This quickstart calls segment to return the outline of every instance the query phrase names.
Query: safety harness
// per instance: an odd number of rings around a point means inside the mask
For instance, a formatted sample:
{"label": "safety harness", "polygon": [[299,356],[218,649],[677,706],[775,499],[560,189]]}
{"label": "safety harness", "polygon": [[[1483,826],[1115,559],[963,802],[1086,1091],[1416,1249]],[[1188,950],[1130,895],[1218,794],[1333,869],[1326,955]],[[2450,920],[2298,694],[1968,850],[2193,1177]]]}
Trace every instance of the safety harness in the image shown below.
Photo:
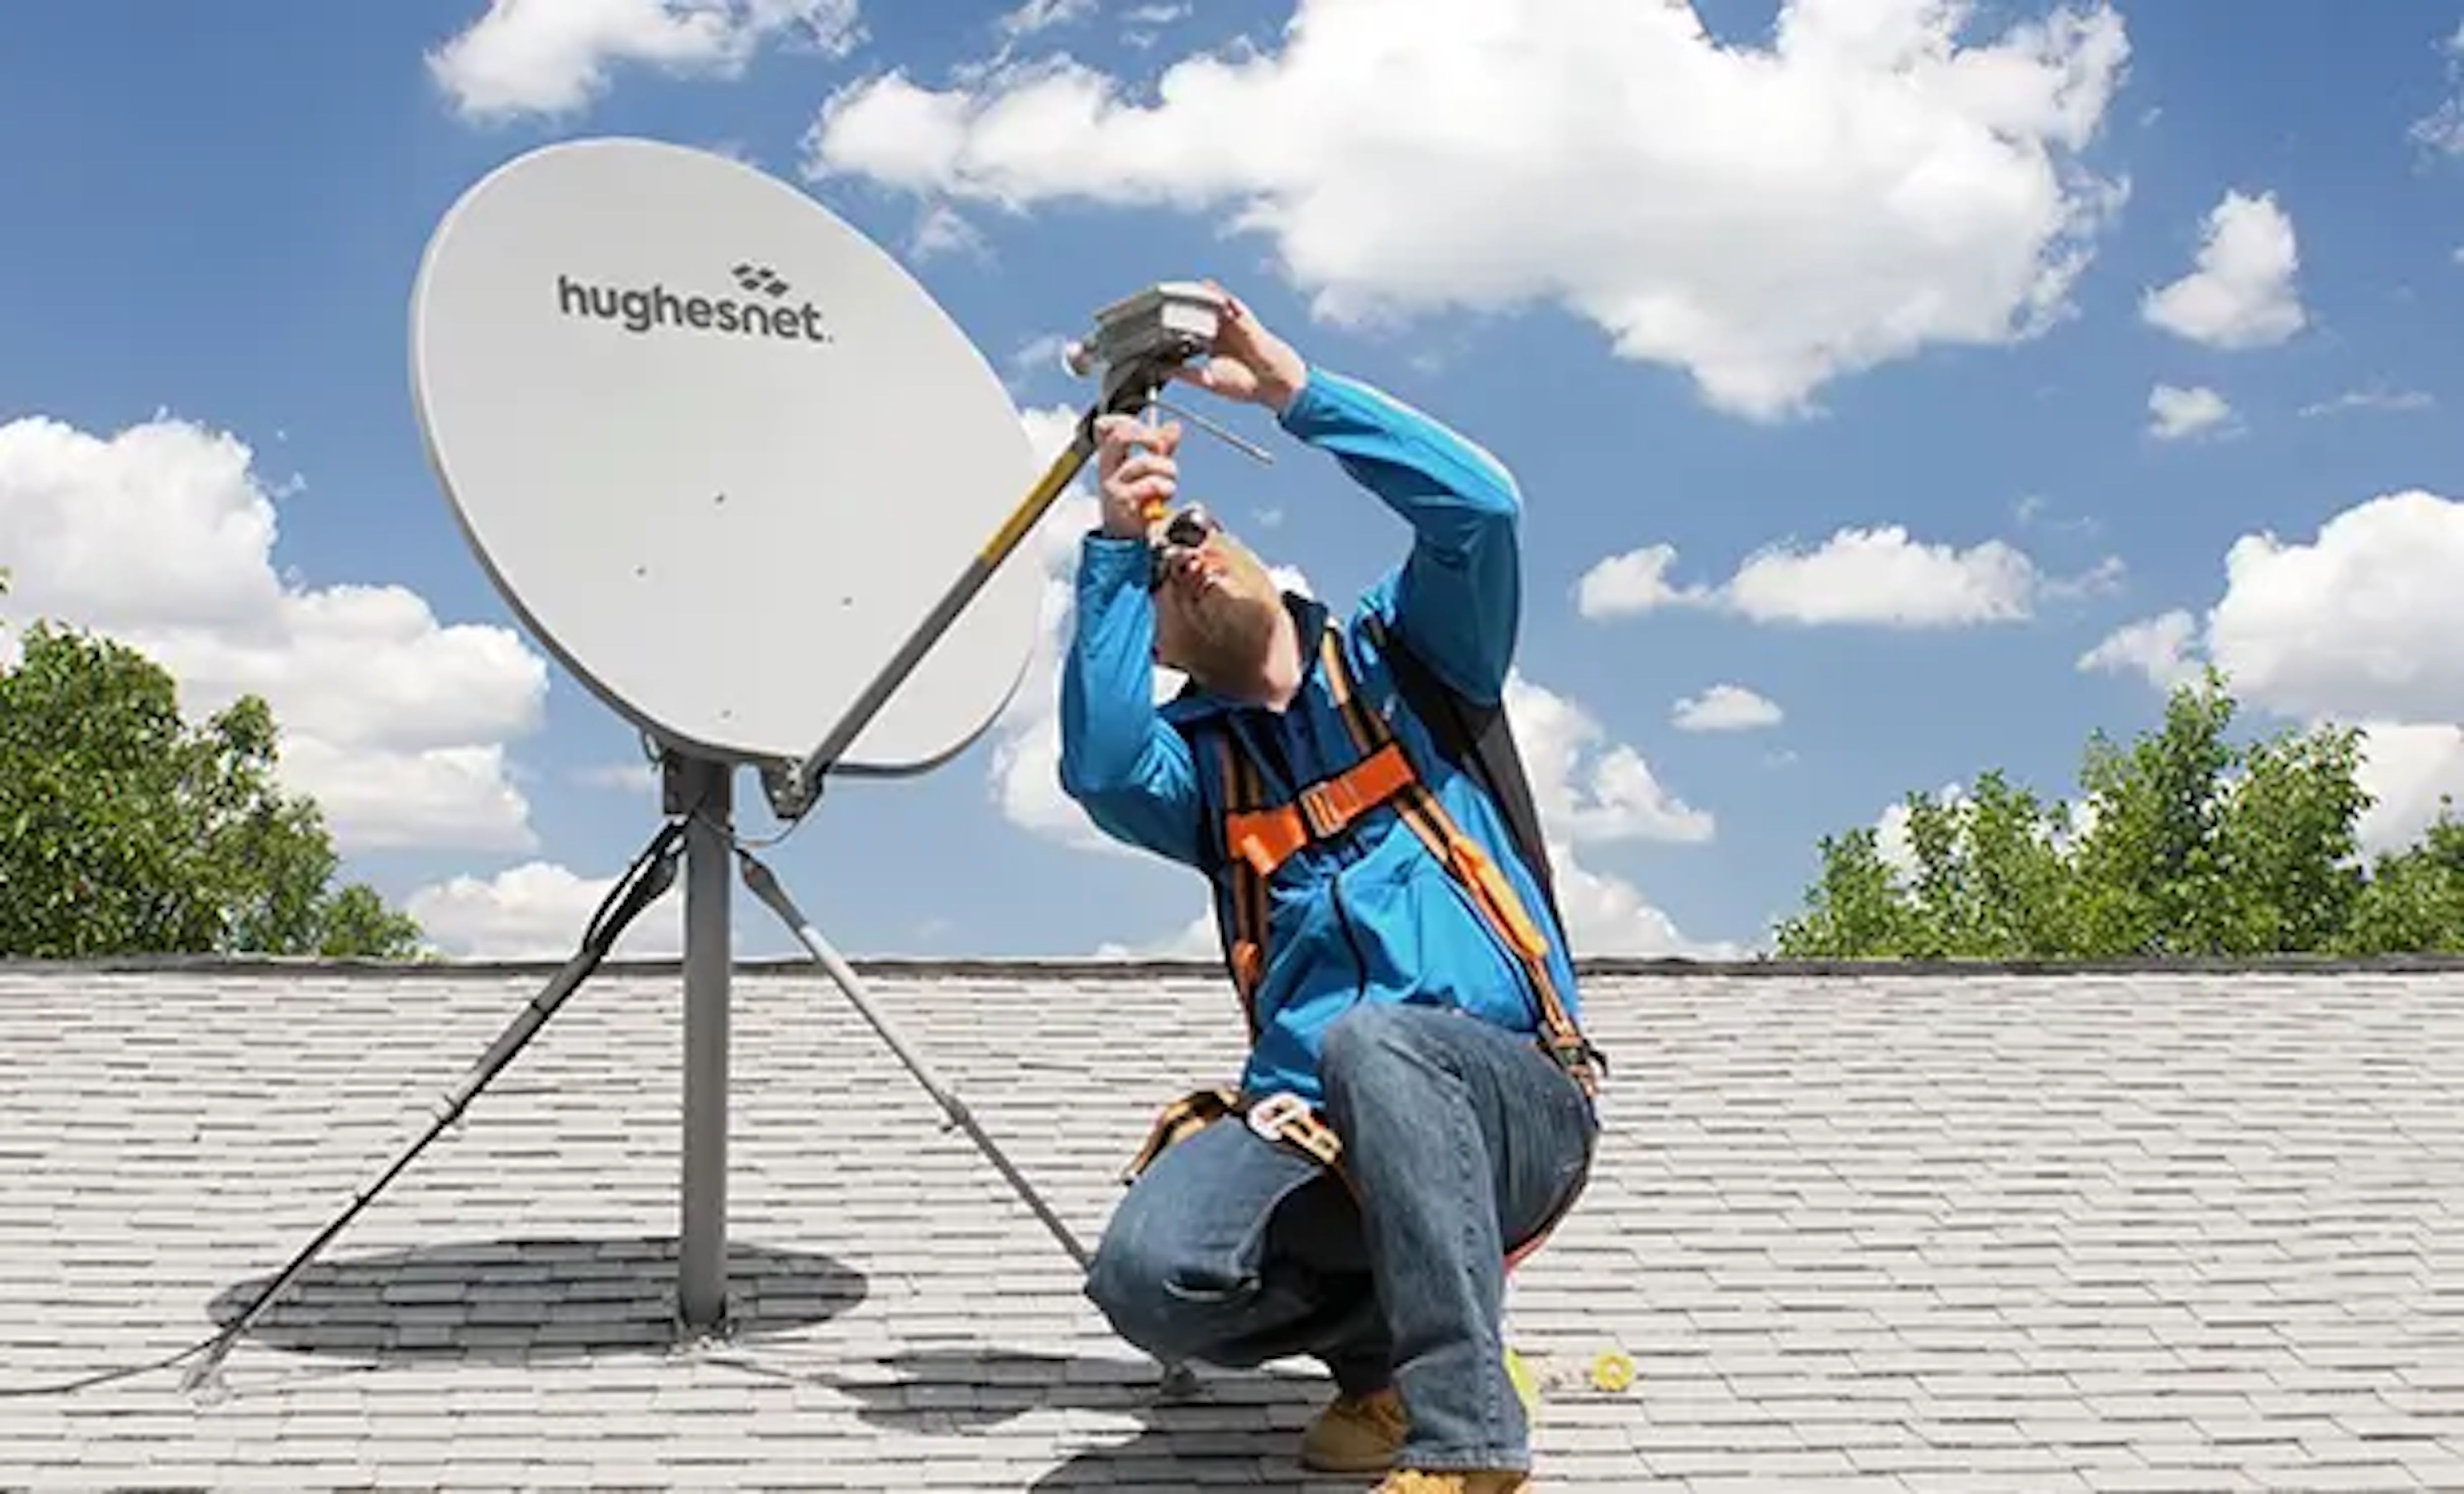
{"label": "safety harness", "polygon": [[[1359,757],[1350,766],[1303,787],[1287,804],[1269,805],[1256,766],[1224,731],[1212,734],[1225,795],[1222,833],[1229,879],[1226,956],[1252,1043],[1262,1032],[1256,999],[1270,962],[1268,878],[1304,846],[1338,838],[1376,808],[1389,804],[1470,896],[1471,903],[1526,971],[1538,1000],[1541,1048],[1591,1097],[1597,1098],[1608,1065],[1570,1015],[1549,966],[1548,938],[1496,862],[1477,841],[1463,831],[1423,779],[1382,715],[1360,700],[1335,628],[1321,628],[1318,650],[1336,705]],[[1198,1130],[1230,1116],[1241,1116],[1260,1134],[1296,1147],[1339,1175],[1341,1143],[1331,1127],[1309,1106],[1289,1094],[1255,1099],[1226,1087],[1193,1091],[1165,1108],[1124,1177],[1133,1181],[1162,1150]],[[1366,626],[1382,654],[1397,657],[1379,620],[1371,616]],[[1541,1242],[1536,1236],[1508,1258],[1515,1261]]]}
{"label": "safety harness", "polygon": [[[1223,838],[1231,859],[1233,927],[1230,939],[1232,972],[1256,1036],[1255,993],[1267,966],[1266,879],[1304,846],[1337,837],[1376,807],[1389,804],[1463,888],[1493,932],[1521,962],[1538,997],[1542,1047],[1591,1096],[1597,1096],[1605,1062],[1570,1015],[1549,967],[1549,940],[1497,863],[1478,842],[1462,830],[1419,773],[1385,719],[1359,699],[1336,632],[1331,627],[1321,631],[1319,651],[1336,705],[1360,757],[1350,766],[1305,787],[1287,804],[1264,808],[1256,767],[1221,734],[1215,738],[1228,796]],[[1383,626],[1372,615],[1367,626],[1382,652],[1389,647]]]}

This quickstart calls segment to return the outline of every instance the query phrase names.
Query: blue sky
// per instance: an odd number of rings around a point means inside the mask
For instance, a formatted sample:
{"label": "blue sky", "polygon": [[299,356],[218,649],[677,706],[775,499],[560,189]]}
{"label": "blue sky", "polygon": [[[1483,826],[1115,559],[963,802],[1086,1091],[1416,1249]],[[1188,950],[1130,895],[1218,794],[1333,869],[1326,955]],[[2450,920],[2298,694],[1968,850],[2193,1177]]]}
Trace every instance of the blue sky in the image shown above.
{"label": "blue sky", "polygon": [[[1463,428],[1514,469],[1527,501],[1527,614],[1517,700],[1593,953],[1753,948],[1814,874],[1815,840],[1994,766],[2066,794],[2088,733],[2144,728],[2179,671],[2210,657],[2231,669],[2258,726],[2341,719],[2370,727],[2375,839],[2403,839],[2464,775],[2464,438],[2448,412],[2464,392],[2464,6],[2453,0],[2246,7],[1974,5],[1957,28],[1915,0],[1704,3],[1695,12],[1529,0],[1174,5],[846,0],[551,0],[205,9],[97,3],[25,11],[0,65],[0,560],[17,571],[7,618],[69,617],[154,648],[204,705],[260,689],[294,731],[286,772],[327,802],[352,875],[372,878],[454,952],[559,954],[657,820],[633,734],[521,636],[462,539],[424,459],[407,387],[406,302],[423,245],[452,199],[496,165],[550,140],[623,133],[729,152],[796,185],[894,253],[998,366],[1044,440],[1083,394],[1049,353],[1094,307],[1156,279],[1218,275],[1315,362],[1375,382]],[[842,784],[773,858],[816,920],[847,950],[1003,954],[1190,946],[1199,890],[1180,869],[1090,846],[1048,781],[1049,670],[1039,670],[993,734],[927,779]],[[1344,600],[1401,553],[1403,531],[1327,463],[1238,410],[1230,423],[1277,448],[1271,470],[1199,440],[1188,479],[1322,595]],[[1069,510],[1017,564],[1066,559]],[[743,948],[785,948],[764,912],[745,907]],[[1722,686],[1724,731],[1678,710]],[[630,947],[672,946],[672,899]],[[923,868],[887,875],[878,848],[905,844]]]}

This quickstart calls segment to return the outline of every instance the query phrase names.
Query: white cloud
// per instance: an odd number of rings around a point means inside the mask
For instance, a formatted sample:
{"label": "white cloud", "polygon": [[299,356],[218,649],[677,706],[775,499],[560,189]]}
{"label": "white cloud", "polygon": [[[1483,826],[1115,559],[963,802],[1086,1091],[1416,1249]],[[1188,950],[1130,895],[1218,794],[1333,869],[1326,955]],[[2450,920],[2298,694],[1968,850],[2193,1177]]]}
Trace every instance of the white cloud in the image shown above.
{"label": "white cloud", "polygon": [[[2455,92],[2410,126],[2408,137],[2422,147],[2464,158],[2464,23],[2459,23],[2457,30],[2443,42],[2440,49],[2447,56],[2447,79]],[[2458,251],[2459,260],[2464,260],[2464,251]]]}
{"label": "white cloud", "polygon": [[932,204],[922,211],[911,235],[909,248],[911,256],[918,261],[955,253],[980,258],[988,256],[989,249],[980,232],[961,215],[944,204]]}
{"label": "white cloud", "polygon": [[2365,853],[2399,849],[2416,840],[2441,811],[2440,797],[2452,796],[2464,813],[2464,730],[2452,723],[2419,724],[2355,722],[2362,730],[2362,758],[2355,774],[2358,782],[2374,800],[2357,826],[2357,837]]}
{"label": "white cloud", "polygon": [[1769,546],[1749,557],[1727,582],[1716,587],[1673,584],[1666,576],[1677,553],[1664,543],[1605,559],[1576,583],[1576,603],[1583,616],[1598,621],[1672,605],[1727,612],[1757,623],[1812,626],[1863,625],[1904,628],[1947,627],[2025,621],[2040,596],[2098,588],[2118,572],[2119,561],[2107,560],[2082,580],[2047,579],[2025,554],[1998,539],[1965,548],[1915,541],[1903,525],[1842,529],[1810,552],[1786,544]]}
{"label": "white cloud", "polygon": [[1509,674],[1505,701],[1546,832],[1577,845],[1636,840],[1697,844],[1712,839],[1716,824],[1711,814],[1692,807],[1661,785],[1643,757],[1628,744],[1608,742],[1602,724],[1577,702],[1531,683],[1518,669]]}
{"label": "white cloud", "polygon": [[1177,960],[1220,958],[1222,946],[1212,909],[1200,884],[1199,912],[1188,921],[1165,935],[1143,941],[1104,941],[1092,952],[1093,958],[1120,960],[1154,959]]}
{"label": "white cloud", "polygon": [[1509,676],[1506,705],[1528,774],[1570,939],[1581,956],[1675,956],[1727,959],[1743,953],[1730,943],[1691,939],[1632,883],[1587,864],[1580,853],[1586,847],[1621,842],[1707,843],[1717,831],[1714,816],[1686,803],[1660,783],[1640,754],[1623,742],[1611,743],[1599,722],[1578,703],[1531,682],[1517,670]]}
{"label": "white cloud", "polygon": [[2295,282],[2299,261],[2295,227],[2271,191],[2255,197],[2230,190],[2208,216],[2202,245],[2190,273],[2144,297],[2142,315],[2151,324],[2189,341],[2222,349],[2245,349],[2282,342],[2302,329],[2307,320]]}
{"label": "white cloud", "polygon": [[[486,878],[460,876],[421,888],[405,900],[405,907],[436,949],[450,957],[469,959],[563,959],[577,949],[592,918],[616,878],[582,878],[562,866],[533,860]],[[638,913],[613,948],[617,957],[672,957],[683,951],[681,877],[678,884]]]}
{"label": "white cloud", "polygon": [[1017,38],[1084,20],[1092,14],[1095,9],[1095,0],[1023,0],[1016,8],[1002,14],[995,24],[1003,36]]}
{"label": "white cloud", "polygon": [[2227,553],[2225,595],[2200,619],[2185,608],[2129,625],[2080,657],[2079,668],[2141,673],[2161,689],[2192,679],[2202,659],[2222,669],[2237,700],[2306,723],[2334,722],[2363,729],[2366,755],[2361,781],[2384,800],[2364,822],[2365,844],[2377,848],[2406,840],[2427,823],[2440,789],[2464,790],[2464,600],[2453,581],[2464,564],[2464,503],[2410,489],[2358,503],[2331,517],[2308,543],[2256,533],[2238,538]]}
{"label": "white cloud", "polygon": [[1160,29],[1189,16],[1195,7],[1188,3],[1171,4],[1145,4],[1133,7],[1119,17],[1125,26],[1120,37],[1126,45],[1138,48],[1152,47],[1160,37]]}
{"label": "white cloud", "polygon": [[2145,675],[2162,690],[2194,682],[2201,672],[2190,651],[2199,626],[2189,611],[2176,609],[2156,617],[2128,624],[2109,635],[2079,660],[2081,670],[2135,670]]}
{"label": "white cloud", "polygon": [[[1007,383],[1014,392],[1020,383],[1036,377],[1064,371],[1063,355],[1070,340],[1063,333],[1044,333],[1029,339],[1009,355],[1004,363],[1009,372]],[[1066,431],[1059,439],[1067,440]]]}
{"label": "white cloud", "polygon": [[791,33],[825,55],[844,56],[863,39],[855,0],[492,0],[485,13],[427,55],[430,75],[467,120],[496,121],[526,114],[558,117],[579,114],[608,90],[612,67],[623,64],[650,67],[674,77],[735,77],[761,48]]}
{"label": "white cloud", "polygon": [[2160,440],[2179,440],[2205,432],[2230,428],[2234,413],[2230,404],[2212,388],[2202,386],[2184,388],[2159,383],[2152,388],[2146,405],[2151,416],[2148,433]]}
{"label": "white cloud", "polygon": [[[1048,512],[1013,561],[1036,564],[1043,578],[1037,642],[1017,692],[993,729],[989,772],[994,801],[1009,822],[1080,850],[1131,853],[1101,831],[1061,788],[1058,700],[1061,668],[1073,611],[1075,575],[1081,538],[1097,521],[1098,506],[1091,490],[1091,462]],[[1083,411],[1067,406],[1044,406],[1021,412],[1039,465],[1067,447]],[[1177,675],[1154,670],[1155,698],[1177,687]]]}
{"label": "white cloud", "polygon": [[1749,730],[1778,725],[1785,717],[1778,705],[1748,688],[1726,683],[1715,685],[1699,696],[1678,700],[1673,710],[1672,724],[1681,730],[1692,732],[1726,732]]}
{"label": "white cloud", "polygon": [[[1877,858],[1903,877],[1915,875],[1919,867],[1910,831],[1912,815],[1904,800],[1894,802],[1885,807],[1875,823]],[[1972,802],[1972,796],[1963,782],[1945,783],[1933,796],[1945,808],[1957,812]]]}
{"label": "white cloud", "polygon": [[500,743],[436,747],[414,751],[336,743],[302,732],[291,732],[282,745],[281,777],[288,786],[312,792],[325,816],[339,851],[431,847],[528,851],[539,844],[528,821],[529,802],[511,780],[506,748]]}
{"label": "white cloud", "polygon": [[1610,557],[1595,564],[1577,581],[1574,599],[1583,617],[1596,619],[1645,612],[1664,606],[1695,603],[1703,596],[1698,590],[1682,590],[1667,581],[1678,555],[1674,545],[1659,543]]}
{"label": "white cloud", "polygon": [[1665,912],[1649,903],[1640,890],[1630,883],[1581,865],[1552,846],[1558,906],[1568,927],[1570,941],[1578,957],[1681,957],[1704,959],[1744,958],[1746,949],[1732,941],[1705,941],[1687,936]]}
{"label": "white cloud", "polygon": [[2311,543],[2280,540],[2271,534],[2247,535],[2233,543],[2226,557],[2226,592],[2207,620],[2207,648],[2244,697],[2288,713],[2408,720],[2464,720],[2464,591],[2454,581],[2464,570],[2464,504],[2415,490],[2371,499],[2331,517]]}
{"label": "white cloud", "polygon": [[400,586],[301,587],[275,571],[276,502],[253,470],[253,452],[233,437],[164,417],[99,438],[49,419],[26,418],[0,427],[0,555],[16,574],[0,606],[15,625],[45,617],[110,635],[144,651],[180,680],[183,711],[201,716],[250,692],[266,698],[283,731],[280,780],[319,800],[340,850],[412,846],[519,851],[535,845],[525,799],[508,779],[504,743],[539,726],[547,680],[546,662],[505,627],[440,624],[422,598]]}
{"label": "white cloud", "polygon": [[1321,318],[1358,324],[1453,309],[1563,308],[1597,326],[1620,356],[1683,367],[1717,406],[1766,419],[1802,410],[1826,382],[1939,345],[2001,344],[2035,336],[2069,313],[2069,293],[2125,191],[2081,169],[2129,51],[2120,16],[2100,3],[1963,41],[1969,7],[1902,0],[1790,0],[1767,48],[1716,44],[1688,7],[1586,0],[1421,0],[1402,14],[1383,0],[1302,0],[1277,44],[1184,57],[1152,80],[1116,78],[1068,58],[965,71],[946,89],[892,69],[842,88],[824,104],[807,140],[807,171],[1022,210],[1061,199],[1200,214],[1268,239]]}
{"label": "white cloud", "polygon": [[2417,412],[2435,408],[2435,399],[2426,392],[2414,390],[2392,390],[2382,384],[2374,384],[2366,388],[2351,390],[2331,400],[2312,403],[2299,407],[2299,415],[2308,418],[2355,410],[2381,410],[2394,412]]}

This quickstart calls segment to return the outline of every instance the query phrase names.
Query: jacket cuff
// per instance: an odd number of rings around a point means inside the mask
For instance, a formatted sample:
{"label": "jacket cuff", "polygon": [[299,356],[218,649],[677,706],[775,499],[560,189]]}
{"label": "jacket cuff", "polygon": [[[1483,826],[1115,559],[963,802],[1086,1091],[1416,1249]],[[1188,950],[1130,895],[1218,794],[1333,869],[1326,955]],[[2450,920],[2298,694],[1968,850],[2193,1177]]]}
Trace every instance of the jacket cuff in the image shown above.
{"label": "jacket cuff", "polygon": [[1277,422],[1287,434],[1305,440],[1323,428],[1335,407],[1332,396],[1327,385],[1328,374],[1314,363],[1305,363],[1303,384],[1278,417]]}
{"label": "jacket cuff", "polygon": [[1092,528],[1082,537],[1079,578],[1080,594],[1106,595],[1125,585],[1133,585],[1142,590],[1151,564],[1149,545],[1143,540],[1119,537]]}

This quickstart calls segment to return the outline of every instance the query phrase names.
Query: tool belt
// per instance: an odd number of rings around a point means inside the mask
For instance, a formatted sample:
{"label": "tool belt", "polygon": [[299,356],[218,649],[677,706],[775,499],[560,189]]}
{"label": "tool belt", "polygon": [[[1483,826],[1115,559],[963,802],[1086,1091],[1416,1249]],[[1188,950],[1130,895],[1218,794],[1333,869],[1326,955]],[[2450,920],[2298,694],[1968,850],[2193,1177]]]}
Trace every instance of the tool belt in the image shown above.
{"label": "tool belt", "polygon": [[[1211,1126],[1235,1117],[1243,1119],[1253,1132],[1316,1161],[1349,1187],[1353,1185],[1341,1163],[1342,1140],[1320,1112],[1288,1091],[1256,1100],[1230,1087],[1209,1087],[1191,1091],[1162,1108],[1143,1146],[1120,1175],[1123,1185],[1133,1185],[1168,1148]],[[1544,1244],[1570,1211],[1582,1189],[1578,1186],[1530,1236],[1511,1243],[1503,1258],[1507,1270],[1512,1270]]]}
{"label": "tool belt", "polygon": [[[1262,1098],[1253,1098],[1231,1087],[1219,1086],[1198,1088],[1172,1101],[1159,1111],[1141,1148],[1120,1175],[1123,1184],[1133,1183],[1166,1149],[1201,1130],[1227,1118],[1241,1118],[1262,1138],[1292,1148],[1331,1170],[1341,1172],[1342,1139],[1322,1113],[1293,1093],[1285,1092]],[[1589,1095],[1593,1093],[1580,1049],[1571,1050],[1552,1034],[1541,1034],[1535,1044]]]}
{"label": "tool belt", "polygon": [[1228,1118],[1243,1118],[1252,1131],[1271,1142],[1290,1147],[1331,1170],[1340,1171],[1341,1139],[1321,1113],[1295,1095],[1287,1092],[1256,1099],[1228,1087],[1208,1087],[1186,1093],[1161,1109],[1143,1146],[1120,1175],[1123,1184],[1134,1183],[1167,1148],[1209,1126]]}

